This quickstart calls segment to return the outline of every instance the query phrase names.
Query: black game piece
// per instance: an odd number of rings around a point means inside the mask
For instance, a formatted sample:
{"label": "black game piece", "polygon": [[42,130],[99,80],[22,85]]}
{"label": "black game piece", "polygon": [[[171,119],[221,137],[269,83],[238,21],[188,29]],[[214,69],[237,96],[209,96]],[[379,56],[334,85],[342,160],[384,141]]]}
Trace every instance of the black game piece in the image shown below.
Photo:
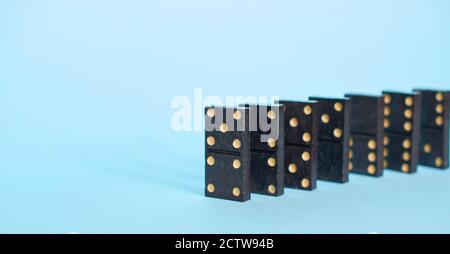
{"label": "black game piece", "polygon": [[284,122],[285,136],[285,145],[284,149],[285,153],[285,187],[297,189],[312,190],[316,188],[317,176],[317,164],[318,124],[318,117],[317,102],[306,102],[284,101],[277,102],[285,106],[285,118]]}
{"label": "black game piece", "polygon": [[349,159],[349,172],[378,177],[383,175],[383,139],[384,135],[383,120],[383,112],[384,104],[382,96],[371,96],[351,94],[345,96],[351,100],[350,120]]}
{"label": "black game piece", "polygon": [[251,160],[250,144],[249,117],[249,110],[244,108],[207,107],[205,110],[205,139],[206,145],[205,157],[206,161],[205,166],[205,196],[210,197],[239,201],[245,201],[250,199],[251,190],[250,179],[251,170],[250,166]]}
{"label": "black game piece", "polygon": [[441,91],[420,89],[416,89],[421,95],[421,123],[419,155],[419,164],[436,168],[445,169],[449,167],[449,131],[450,91]]}
{"label": "black game piece", "polygon": [[308,98],[318,102],[319,129],[318,132],[318,179],[328,181],[340,183],[344,183],[348,182],[348,176],[349,172],[348,168],[349,158],[348,160],[350,125],[350,109],[351,103],[349,99],[335,99],[314,97]]}
{"label": "black game piece", "polygon": [[385,132],[384,144],[386,148],[384,152],[385,158],[384,167],[405,173],[413,173],[417,171],[418,158],[419,154],[418,152],[420,139],[420,108],[421,101],[419,93],[404,93],[384,91],[384,117],[383,124]]}
{"label": "black game piece", "polygon": [[263,194],[273,196],[279,196],[284,194],[284,112],[284,106],[280,105],[265,106],[259,105],[252,105],[248,106],[250,110],[251,152],[251,187],[252,193]]}

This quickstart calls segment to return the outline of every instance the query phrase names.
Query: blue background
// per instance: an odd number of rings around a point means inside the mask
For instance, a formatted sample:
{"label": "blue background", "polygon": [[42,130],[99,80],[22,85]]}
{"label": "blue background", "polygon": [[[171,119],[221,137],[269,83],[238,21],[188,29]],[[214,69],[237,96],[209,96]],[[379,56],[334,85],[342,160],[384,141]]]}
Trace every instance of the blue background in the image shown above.
{"label": "blue background", "polygon": [[169,124],[174,110],[170,106],[172,98],[177,95],[191,96],[195,87],[202,88],[204,95],[276,95],[286,99],[306,99],[309,95],[340,96],[348,92],[378,93],[383,89],[407,91],[415,87],[450,88],[450,1],[444,0],[340,0],[253,1],[245,0],[212,1],[156,0],[103,0],[51,1],[0,0],[0,233],[134,233],[385,233],[450,232],[450,172],[421,167],[418,174],[406,175],[389,171],[380,179],[351,175],[350,183],[345,185],[320,182],[315,192],[288,190],[280,199],[253,195],[252,200],[244,204],[204,198],[203,132],[174,132]]}

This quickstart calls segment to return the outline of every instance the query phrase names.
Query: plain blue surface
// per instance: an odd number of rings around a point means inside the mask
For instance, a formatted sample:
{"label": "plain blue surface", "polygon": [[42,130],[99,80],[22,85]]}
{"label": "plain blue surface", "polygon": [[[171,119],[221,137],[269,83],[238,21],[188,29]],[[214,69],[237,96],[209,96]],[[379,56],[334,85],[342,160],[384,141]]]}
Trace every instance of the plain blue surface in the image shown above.
{"label": "plain blue surface", "polygon": [[383,89],[406,91],[416,87],[450,88],[450,0],[384,0],[364,1],[356,0],[334,1],[317,0],[277,1],[200,1],[88,0],[66,1],[59,0],[23,1],[0,0],[0,233],[134,233],[385,233],[450,232],[450,172],[421,167],[418,174],[406,175],[389,171],[380,179],[351,175],[350,183],[343,185],[321,182],[315,192],[287,190],[283,197],[275,198],[253,195],[251,201],[242,204],[203,197],[204,145],[203,132],[174,132],[169,125],[174,111],[170,106],[172,98],[177,95],[191,96],[195,87],[203,88],[204,95],[276,95],[284,99],[305,99],[310,95],[340,96],[348,92],[378,93]]}

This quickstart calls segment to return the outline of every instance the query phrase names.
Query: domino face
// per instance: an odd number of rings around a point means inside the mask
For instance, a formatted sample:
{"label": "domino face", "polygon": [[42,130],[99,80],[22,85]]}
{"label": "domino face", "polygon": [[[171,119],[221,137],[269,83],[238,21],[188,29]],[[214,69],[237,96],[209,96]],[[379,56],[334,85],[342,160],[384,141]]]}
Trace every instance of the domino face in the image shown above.
{"label": "domino face", "polygon": [[206,107],[205,110],[205,196],[210,197],[244,202],[250,199],[251,192],[250,177],[251,172],[250,133],[248,126],[249,120],[249,114],[248,109],[241,108]]}
{"label": "domino face", "polygon": [[421,97],[419,93],[403,93],[383,91],[384,101],[384,116],[383,125],[385,132],[384,144],[386,149],[383,151],[385,158],[384,167],[390,169],[406,173],[413,173],[417,171],[420,137]]}
{"label": "domino face", "polygon": [[285,187],[290,188],[306,190],[315,190],[317,183],[317,161],[318,155],[317,151],[318,139],[318,117],[317,102],[304,102],[280,101],[279,103],[285,105],[285,118],[284,122],[285,136],[285,162],[284,166],[285,180]]}
{"label": "domino face", "polygon": [[375,96],[355,95],[349,94],[345,96],[350,99],[352,104],[350,112],[350,122],[349,159],[349,172],[378,177],[383,176],[383,139],[384,135],[383,120],[383,112],[384,104],[382,96]]}
{"label": "domino face", "polygon": [[334,99],[314,97],[310,97],[309,100],[317,101],[319,123],[318,130],[318,179],[328,181],[340,183],[344,183],[348,182],[348,178],[349,170],[348,171],[349,161],[348,157],[349,149],[350,119],[350,111],[351,103],[349,99]]}
{"label": "domino face", "polygon": [[430,90],[416,89],[421,95],[421,123],[419,155],[419,164],[436,168],[445,169],[449,167],[449,131],[450,91],[442,91]]}
{"label": "domino face", "polygon": [[248,106],[250,113],[251,144],[251,189],[252,193],[261,194],[272,196],[279,196],[284,194],[284,158],[285,154],[284,149],[284,127],[282,123],[284,122],[284,106],[280,105],[267,106],[257,105]]}

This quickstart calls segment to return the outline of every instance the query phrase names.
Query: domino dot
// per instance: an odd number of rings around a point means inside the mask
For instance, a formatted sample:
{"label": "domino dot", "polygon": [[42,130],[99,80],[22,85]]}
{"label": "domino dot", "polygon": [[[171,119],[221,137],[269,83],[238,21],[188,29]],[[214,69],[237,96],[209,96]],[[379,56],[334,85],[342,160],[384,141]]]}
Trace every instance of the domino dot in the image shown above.
{"label": "domino dot", "polygon": [[438,167],[442,167],[443,163],[443,161],[441,157],[437,157],[435,160],[435,166]]}
{"label": "domino dot", "polygon": [[219,127],[219,129],[222,133],[226,133],[228,130],[228,125],[226,123],[222,123]]}
{"label": "domino dot", "polygon": [[267,160],[267,164],[271,167],[275,167],[276,166],[276,162],[275,158],[271,157]]}
{"label": "domino dot", "polygon": [[337,101],[334,105],[334,109],[338,112],[342,111],[343,107],[342,103],[338,102]]}
{"label": "domino dot", "polygon": [[240,161],[236,159],[236,160],[233,161],[233,168],[238,169],[241,167],[241,162]]}
{"label": "domino dot", "polygon": [[438,92],[437,94],[436,92],[436,97],[435,97],[437,101],[443,101],[444,99],[444,94],[442,92]]}
{"label": "domino dot", "polygon": [[409,107],[413,105],[414,101],[412,97],[411,96],[407,96],[409,97],[406,97],[404,102],[406,106],[410,106]]}
{"label": "domino dot", "polygon": [[333,130],[333,133],[334,137],[339,138],[342,136],[342,130],[338,128],[337,128]]}
{"label": "domino dot", "polygon": [[271,148],[275,148],[277,143],[275,139],[273,138],[269,138],[267,142],[269,147]]}
{"label": "domino dot", "polygon": [[208,184],[207,186],[207,190],[209,193],[213,193],[215,191],[215,187],[214,184]]}
{"label": "domino dot", "polygon": [[386,118],[385,118],[383,122],[383,127],[385,128],[389,128],[390,126],[390,120]]}
{"label": "domino dot", "polygon": [[385,158],[385,160],[383,160],[383,167],[386,168],[388,167],[388,162]]}
{"label": "domino dot", "polygon": [[233,144],[232,142],[232,146],[236,149],[239,149],[241,146],[241,141],[238,139],[234,139]]}
{"label": "domino dot", "polygon": [[306,151],[304,152],[303,152],[301,156],[304,161],[309,161],[311,157],[310,153]]}
{"label": "domino dot", "polygon": [[402,159],[405,161],[409,161],[411,158],[410,153],[408,151],[404,151],[406,152],[403,152]]}
{"label": "domino dot", "polygon": [[428,154],[431,153],[432,149],[432,146],[431,145],[427,143],[428,144],[425,144],[423,148],[424,152]]}
{"label": "domino dot", "polygon": [[303,178],[301,182],[301,186],[306,189],[307,188],[310,186],[310,182],[309,179],[305,178]]}
{"label": "domino dot", "polygon": [[384,109],[384,116],[389,116],[391,114],[391,110],[389,106],[385,106]]}
{"label": "domino dot", "polygon": [[376,141],[372,139],[372,141],[371,139],[368,143],[368,147],[373,150],[374,149],[376,148]]}
{"label": "domino dot", "polygon": [[233,115],[233,117],[236,121],[237,120],[241,119],[241,115],[242,116],[240,111],[238,110],[236,110]]}
{"label": "domino dot", "polygon": [[389,94],[385,94],[384,97],[384,103],[386,104],[390,104],[392,100],[391,96]]}
{"label": "domino dot", "polygon": [[376,160],[376,154],[373,152],[372,152],[368,154],[368,160],[371,162],[375,162]]}
{"label": "domino dot", "polygon": [[213,166],[215,164],[215,160],[213,156],[208,156],[207,159],[207,163],[209,166]]}
{"label": "domino dot", "polygon": [[329,115],[327,114],[323,114],[321,117],[321,121],[326,124],[327,123],[329,123],[330,119]]}
{"label": "domino dot", "polygon": [[312,113],[312,109],[311,106],[308,105],[304,107],[304,110],[303,110],[306,115],[310,115]]}
{"label": "domino dot", "polygon": [[441,116],[437,116],[435,120],[436,125],[441,126],[443,125],[443,117]]}
{"label": "domino dot", "polygon": [[405,149],[407,149],[411,148],[411,141],[409,139],[405,139],[402,143],[402,147]]}
{"label": "domino dot", "polygon": [[383,139],[383,143],[384,145],[388,145],[390,140],[389,141],[389,137],[388,136],[384,136]]}
{"label": "domino dot", "polygon": [[215,109],[213,108],[209,108],[207,111],[207,116],[211,118],[213,118],[215,115]]}
{"label": "domino dot", "polygon": [[212,136],[208,136],[207,139],[207,143],[209,146],[213,146],[215,143],[215,138]]}
{"label": "domino dot", "polygon": [[294,117],[292,118],[291,118],[289,122],[290,126],[294,128],[298,126],[298,119]]}
{"label": "domino dot", "polygon": [[436,112],[440,114],[442,114],[444,110],[443,105],[441,104],[437,104],[436,108],[435,109]]}
{"label": "domino dot", "polygon": [[371,165],[368,166],[367,170],[369,174],[374,175],[376,172],[376,167],[375,166],[371,164]]}
{"label": "domino dot", "polygon": [[353,157],[353,152],[350,148],[349,153],[349,159],[352,159]]}
{"label": "domino dot", "polygon": [[269,119],[274,120],[276,118],[276,114],[275,111],[271,110],[269,112],[268,110],[267,116]]}
{"label": "domino dot", "polygon": [[350,161],[348,164],[348,170],[351,171],[353,170],[353,163]]}
{"label": "domino dot", "polygon": [[405,173],[408,173],[410,169],[409,164],[405,163],[403,163],[401,167],[401,171]]}
{"label": "domino dot", "polygon": [[389,152],[388,148],[384,147],[386,148],[383,148],[383,157],[388,157]]}
{"label": "domino dot", "polygon": [[297,172],[297,168],[298,169],[296,164],[292,163],[290,165],[289,163],[288,170],[289,172],[294,174],[295,173]]}
{"label": "domino dot", "polygon": [[354,143],[353,144],[353,139],[351,136],[349,139],[349,146],[352,147]]}
{"label": "domino dot", "polygon": [[276,192],[276,187],[273,185],[269,185],[267,189],[270,194],[275,194]]}
{"label": "domino dot", "polygon": [[408,119],[411,119],[413,116],[413,111],[410,109],[406,109],[404,112],[404,117]]}
{"label": "domino dot", "polygon": [[238,187],[234,187],[232,191],[233,196],[238,197],[240,196],[240,192],[241,193],[239,188]]}
{"label": "domino dot", "polygon": [[412,130],[412,126],[411,122],[407,121],[406,121],[403,126],[403,127],[405,131],[410,132]]}
{"label": "domino dot", "polygon": [[311,135],[307,132],[303,134],[302,138],[304,142],[310,142],[311,140]]}

